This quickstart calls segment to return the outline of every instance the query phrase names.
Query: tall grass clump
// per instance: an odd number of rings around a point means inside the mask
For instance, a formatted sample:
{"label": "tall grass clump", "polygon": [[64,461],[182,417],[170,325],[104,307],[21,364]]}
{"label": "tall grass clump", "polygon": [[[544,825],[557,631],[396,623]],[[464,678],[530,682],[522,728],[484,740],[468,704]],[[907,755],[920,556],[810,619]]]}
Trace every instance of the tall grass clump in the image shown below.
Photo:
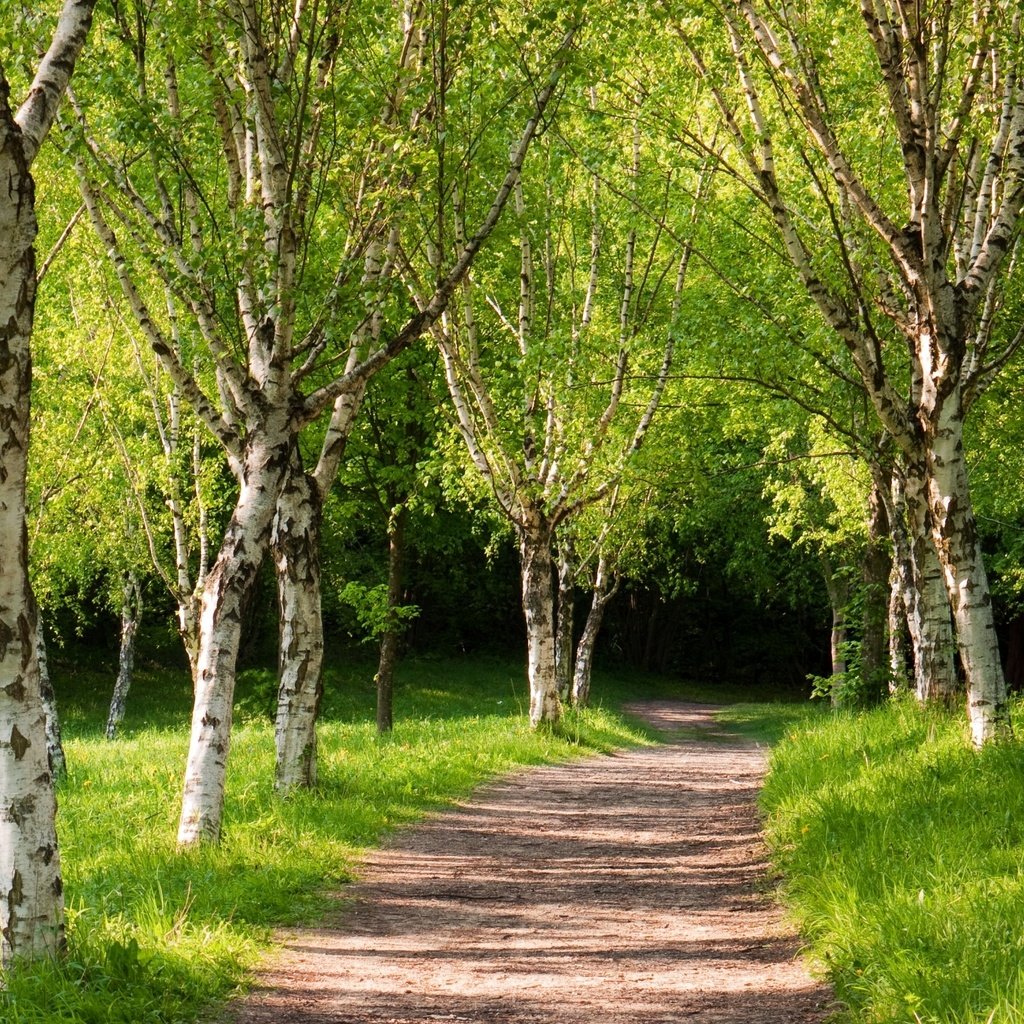
{"label": "tall grass clump", "polygon": [[[816,958],[823,966],[842,1006],[838,1019],[863,1024],[1024,1024],[1024,748],[1017,742],[973,751],[961,714],[923,711],[907,700],[867,713],[814,717],[790,732],[775,748],[762,798],[768,839],[787,900]],[[1018,737],[1024,728],[1019,704],[1014,715]]]}
{"label": "tall grass clump", "polygon": [[389,831],[463,795],[483,779],[516,766],[550,761],[647,741],[644,732],[602,708],[571,715],[558,731],[531,732],[524,716],[518,669],[497,661],[417,662],[404,666],[396,692],[396,728],[388,737],[378,737],[373,726],[373,667],[328,670],[321,730],[320,782],[316,791],[281,801],[272,792],[274,678],[270,672],[247,672],[240,681],[230,763],[223,839],[219,846],[180,853],[174,848],[192,690],[187,675],[153,671],[138,674],[120,739],[110,743],[102,737],[112,675],[78,667],[59,680],[70,776],[60,787],[58,824],[68,909],[69,956],[61,962],[11,970],[0,982],[0,1020],[6,1024],[191,1024],[204,1008],[230,994],[269,945],[273,927],[316,920],[330,904],[330,896],[357,872],[362,855]]}

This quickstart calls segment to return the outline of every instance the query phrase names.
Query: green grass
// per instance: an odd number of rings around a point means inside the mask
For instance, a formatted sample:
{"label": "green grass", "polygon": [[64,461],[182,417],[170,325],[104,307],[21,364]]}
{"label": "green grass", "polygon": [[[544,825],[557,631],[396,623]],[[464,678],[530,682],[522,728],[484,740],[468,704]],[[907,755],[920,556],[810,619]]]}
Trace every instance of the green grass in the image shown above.
{"label": "green grass", "polygon": [[[845,1007],[838,1019],[861,1024],[896,1022],[936,1024],[1024,1024],[1024,747],[1015,743],[974,752],[970,747],[963,714],[924,713],[910,702],[858,715],[807,715],[774,749],[771,769],[762,798],[770,844],[788,905]],[[1015,709],[1017,736],[1024,735],[1021,705]]]}
{"label": "green grass", "polygon": [[69,956],[65,962],[9,972],[0,995],[0,1021],[13,1024],[184,1024],[237,987],[269,944],[273,927],[317,920],[329,906],[330,893],[352,878],[365,851],[391,830],[453,800],[489,776],[510,768],[651,741],[651,734],[603,707],[568,716],[558,732],[530,732],[525,719],[520,669],[502,661],[419,661],[402,666],[396,694],[396,729],[389,738],[377,738],[373,726],[373,668],[367,663],[329,669],[322,718],[319,790],[281,802],[272,795],[274,680],[269,672],[247,672],[240,680],[229,772],[223,841],[219,846],[179,855],[174,846],[191,700],[188,676],[156,671],[139,673],[119,740],[109,744],[101,736],[113,674],[78,665],[57,677],[70,775],[60,788],[58,824],[68,908]]}

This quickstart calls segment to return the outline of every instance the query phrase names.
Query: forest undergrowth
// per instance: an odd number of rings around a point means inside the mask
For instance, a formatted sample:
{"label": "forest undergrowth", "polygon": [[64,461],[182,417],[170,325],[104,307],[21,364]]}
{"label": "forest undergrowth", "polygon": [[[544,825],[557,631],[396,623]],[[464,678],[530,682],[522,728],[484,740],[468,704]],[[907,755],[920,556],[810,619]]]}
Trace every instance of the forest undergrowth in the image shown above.
{"label": "forest undergrowth", "polygon": [[[963,711],[923,711],[908,699],[870,712],[804,715],[774,748],[762,800],[768,840],[785,900],[843,1008],[836,1019],[846,1024],[1023,1024],[1024,1008],[1024,746],[1016,742],[972,750]],[[723,717],[744,730],[759,728],[759,714],[748,708],[727,711]],[[1013,706],[1016,736],[1024,736],[1024,706]]]}
{"label": "forest undergrowth", "polygon": [[60,785],[58,822],[67,904],[69,955],[65,961],[10,971],[0,992],[0,1021],[10,1024],[186,1024],[233,991],[269,947],[274,927],[317,921],[330,905],[330,896],[352,877],[362,855],[389,831],[455,799],[489,776],[514,768],[651,741],[649,732],[602,707],[568,715],[558,731],[530,732],[518,667],[502,660],[414,661],[401,668],[396,695],[396,727],[390,736],[378,738],[373,723],[373,668],[366,664],[328,670],[320,733],[320,774],[318,790],[281,801],[272,793],[274,675],[263,671],[243,672],[236,703],[223,842],[217,847],[178,853],[175,840],[192,693],[187,674],[151,671],[138,674],[120,737],[111,743],[103,735],[111,675],[77,665],[58,682],[70,776]]}

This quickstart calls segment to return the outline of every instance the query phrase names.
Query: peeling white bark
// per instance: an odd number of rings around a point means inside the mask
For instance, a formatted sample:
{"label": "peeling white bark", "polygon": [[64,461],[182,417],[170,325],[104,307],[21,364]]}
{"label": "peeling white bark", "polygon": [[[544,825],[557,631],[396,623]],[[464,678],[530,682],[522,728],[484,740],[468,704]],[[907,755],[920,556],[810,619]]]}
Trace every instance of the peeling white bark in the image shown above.
{"label": "peeling white bark", "polygon": [[[1024,212],[1024,86],[1015,57],[1022,42],[1021,17],[998,4],[977,4],[969,21],[950,19],[946,9],[920,7],[901,0],[865,0],[859,7],[877,60],[900,157],[883,175],[901,174],[905,201],[903,215],[894,218],[891,189],[884,204],[865,183],[844,150],[846,137],[831,115],[820,56],[795,13],[752,0],[721,6],[755,141],[749,139],[723,89],[714,81],[693,40],[682,34],[719,107],[750,174],[749,187],[769,207],[790,258],[807,291],[846,346],[876,414],[905,457],[924,466],[933,534],[957,628],[957,640],[968,689],[972,735],[978,744],[1010,734],[1005,689],[994,634],[988,586],[977,541],[963,457],[963,417],[972,400],[1024,342],[1024,333],[1011,328],[1008,338],[993,343],[1002,287],[1001,275]],[[807,181],[784,183],[774,152],[770,121],[762,110],[757,74],[764,61],[772,71],[767,91],[797,112],[806,139],[829,166],[828,186],[814,182],[831,252],[843,269],[841,282],[800,234],[807,215],[789,200],[807,188]],[[875,318],[888,322],[903,337],[910,355],[909,387],[895,377],[882,349],[889,331],[875,326]],[[885,252],[884,266],[869,254],[863,267],[855,231],[846,232],[844,220],[855,221],[876,236]],[[935,685],[918,675],[919,694]]]}
{"label": "peeling white bark", "polygon": [[935,439],[929,453],[928,493],[934,537],[957,630],[957,644],[967,683],[968,712],[974,743],[978,746],[1010,736],[1010,724],[1006,686],[999,654],[989,586],[983,563],[968,487],[962,437],[963,416],[955,390],[943,404]]}
{"label": "peeling white bark", "polygon": [[135,638],[140,622],[142,607],[141,591],[135,573],[129,572],[126,576],[124,585],[121,618],[121,632],[119,656],[119,668],[112,695],[105,731],[106,739],[113,740],[125,713],[127,698],[133,679],[134,666]]}
{"label": "peeling white bark", "polygon": [[273,518],[291,450],[290,437],[279,430],[274,445],[262,437],[248,444],[241,469],[240,493],[217,558],[206,581],[202,599],[194,706],[178,837],[180,847],[220,840],[238,650],[240,641],[242,601],[257,572],[267,549]]}
{"label": "peeling white bark", "polygon": [[519,530],[523,604],[527,635],[527,662],[530,697],[529,719],[532,726],[557,723],[561,717],[562,709],[559,697],[555,666],[555,635],[553,613],[553,588],[552,531],[549,523],[538,520]]}
{"label": "peeling white bark", "polygon": [[44,632],[41,621],[37,624],[37,656],[39,664],[40,686],[40,694],[46,721],[46,742],[48,761],[54,782],[59,782],[67,776],[66,754],[63,747],[59,713],[55,694],[49,672]]}
{"label": "peeling white bark", "polygon": [[27,97],[15,116],[9,104],[10,87],[0,65],[0,230],[0,540],[0,966],[7,967],[12,961],[58,955],[65,948],[63,891],[55,825],[56,806],[46,741],[46,718],[41,700],[37,612],[29,581],[25,504],[25,489],[29,435],[31,370],[30,350],[37,279],[34,246],[37,230],[31,165],[46,137],[89,30],[94,0],[65,0],[51,44],[41,61]]}
{"label": "peeling white bark", "polygon": [[572,684],[572,703],[579,708],[589,705],[594,650],[606,608],[618,589],[619,583],[618,576],[612,583],[608,556],[602,551],[595,570],[592,592],[591,604],[581,637],[576,649],[575,662]]}
{"label": "peeling white bark", "polygon": [[317,783],[317,759],[316,721],[322,690],[322,672],[324,643],[321,602],[319,551],[321,502],[311,479],[304,472],[298,452],[293,450],[291,466],[277,503],[271,542],[277,577],[280,620],[278,692],[275,732],[275,789],[283,797],[296,788],[309,788]]}

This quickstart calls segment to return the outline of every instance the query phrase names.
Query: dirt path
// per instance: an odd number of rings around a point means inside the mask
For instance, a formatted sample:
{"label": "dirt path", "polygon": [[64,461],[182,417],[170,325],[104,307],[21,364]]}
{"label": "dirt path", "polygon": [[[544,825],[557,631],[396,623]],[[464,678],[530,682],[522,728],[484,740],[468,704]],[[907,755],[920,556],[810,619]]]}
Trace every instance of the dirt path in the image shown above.
{"label": "dirt path", "polygon": [[236,1024],[407,1024],[430,1021],[572,1024],[665,1024],[682,1021],[704,1024],[790,1024],[823,1020],[830,996],[794,958],[796,943],[762,890],[765,864],[753,805],[764,767],[763,754],[754,744],[695,738],[695,730],[714,730],[709,707],[666,702],[637,705],[630,709],[664,730],[679,730],[667,745],[524,771],[482,789],[466,804],[400,833],[368,861],[363,882],[349,889],[335,928],[297,932],[251,996],[232,1008]]}

